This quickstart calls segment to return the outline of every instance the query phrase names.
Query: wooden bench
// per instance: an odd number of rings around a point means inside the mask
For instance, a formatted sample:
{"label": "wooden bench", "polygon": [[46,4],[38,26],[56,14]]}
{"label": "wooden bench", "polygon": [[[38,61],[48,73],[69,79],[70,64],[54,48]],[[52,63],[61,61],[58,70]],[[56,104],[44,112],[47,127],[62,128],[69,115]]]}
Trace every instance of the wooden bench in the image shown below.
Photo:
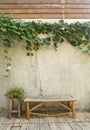
{"label": "wooden bench", "polygon": [[[49,114],[44,114],[35,112],[33,111],[40,107],[45,103],[48,102],[49,103],[50,102],[55,103],[55,102],[62,106],[64,108],[68,110],[69,111],[61,113],[55,114],[52,115],[52,116],[63,115],[67,114],[71,112],[72,113],[72,117],[75,118],[76,117],[75,106],[75,100],[76,102],[75,98],[74,98],[71,96],[41,96],[37,97],[33,97],[27,98],[23,101],[26,103],[26,113],[27,119],[29,119],[31,114],[36,115],[47,116],[51,116]],[[31,103],[37,103],[37,105],[36,105],[33,107],[32,108]]]}

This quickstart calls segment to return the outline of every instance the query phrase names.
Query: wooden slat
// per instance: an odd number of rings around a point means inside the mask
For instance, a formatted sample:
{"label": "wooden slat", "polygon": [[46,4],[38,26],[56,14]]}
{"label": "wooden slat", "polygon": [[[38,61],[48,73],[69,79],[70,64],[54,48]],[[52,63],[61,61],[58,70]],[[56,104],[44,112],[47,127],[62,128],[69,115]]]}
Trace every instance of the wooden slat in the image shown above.
{"label": "wooden slat", "polygon": [[7,130],[8,124],[4,124],[4,127],[3,125],[1,126],[0,127],[1,130]]}
{"label": "wooden slat", "polygon": [[80,124],[78,123],[80,122],[72,122],[70,123],[69,123],[73,130],[84,130]]}
{"label": "wooden slat", "polygon": [[[87,129],[87,130],[90,130],[90,122],[84,122],[84,123],[80,123],[81,126],[86,130]],[[84,124],[84,123],[86,123]],[[83,126],[84,126],[84,127]]]}
{"label": "wooden slat", "polygon": [[43,0],[45,1],[41,0],[0,0],[0,3],[53,3],[51,2],[55,3],[60,1],[58,0],[52,0],[54,1],[50,0]]}
{"label": "wooden slat", "polygon": [[[20,130],[27,130],[27,124],[23,124]],[[8,130],[10,130],[9,128]]]}
{"label": "wooden slat", "polygon": [[78,117],[82,120],[83,118],[83,121],[87,121],[90,122],[90,114],[89,116],[90,113],[88,112],[83,112],[83,114],[79,112],[78,115]]}
{"label": "wooden slat", "polygon": [[90,0],[61,0],[61,2],[68,3],[90,3]]}
{"label": "wooden slat", "polygon": [[[69,130],[67,126],[67,129],[63,129],[61,126],[61,122],[58,122],[57,118],[55,117],[56,118],[48,117],[47,118],[47,122],[49,122],[50,130]],[[70,128],[70,130],[71,130],[71,129]]]}
{"label": "wooden slat", "polygon": [[52,4],[53,3],[47,4],[42,4],[44,3],[40,4],[35,3],[33,4],[25,4],[27,3],[23,4],[22,3],[16,4],[1,4],[0,2],[0,9],[59,9],[63,8],[68,9],[90,9],[90,4],[70,4],[72,3],[68,4],[56,4],[58,3]]}
{"label": "wooden slat", "polygon": [[58,124],[57,126],[57,124],[54,119],[55,118],[48,118],[49,122],[51,121],[51,123],[49,123],[50,130],[61,130],[61,128],[60,128]]}
{"label": "wooden slat", "polygon": [[[14,17],[18,19],[44,19],[42,18],[49,19],[90,19],[90,14],[14,14]],[[9,16],[12,14],[7,14],[5,15]]]}
{"label": "wooden slat", "polygon": [[[46,121],[44,122],[49,123],[54,123],[58,122],[57,119],[57,117],[51,118],[53,117],[46,117]],[[59,117],[63,117],[65,116],[61,116]]]}
{"label": "wooden slat", "polygon": [[26,130],[40,130],[39,126],[41,125],[37,124],[29,124],[28,123],[27,128]]}
{"label": "wooden slat", "polygon": [[6,118],[4,117],[0,117],[0,123],[1,123],[5,122]]}
{"label": "wooden slat", "polygon": [[7,127],[5,124],[5,128],[3,124],[4,120],[2,123],[0,121],[0,129],[2,130]]}
{"label": "wooden slat", "polygon": [[28,120],[28,123],[31,124],[40,124],[40,120],[39,117],[37,118],[30,118],[30,120]]}
{"label": "wooden slat", "polygon": [[89,123],[85,122],[78,122],[78,123],[83,130],[89,130],[90,128],[90,121]]}
{"label": "wooden slat", "polygon": [[27,129],[24,130],[40,130],[40,123],[39,118],[32,118],[29,120],[28,121],[29,124],[27,124]]}
{"label": "wooden slat", "polygon": [[[10,130],[12,126],[12,124],[10,122],[7,126],[6,130]],[[0,126],[0,128],[1,128],[1,127]]]}
{"label": "wooden slat", "polygon": [[86,14],[88,13],[84,14],[67,14],[63,15],[63,18],[70,19],[90,19],[90,14]]}
{"label": "wooden slat", "polygon": [[[59,19],[57,18],[62,19],[63,18],[63,14],[43,14],[45,15],[41,14],[14,14],[14,17],[18,19],[39,19],[46,18],[44,19],[50,18],[51,19],[56,18]],[[6,13],[7,16],[10,16],[10,14]]]}
{"label": "wooden slat", "polygon": [[49,126],[49,124],[47,120],[47,118],[40,118],[40,128],[43,130],[51,130]]}
{"label": "wooden slat", "polygon": [[[16,125],[11,126],[11,128],[9,129],[14,130],[20,130],[21,128],[21,126],[16,124]],[[5,130],[6,130],[6,129],[5,128]]]}
{"label": "wooden slat", "polygon": [[77,10],[69,9],[38,9],[40,10],[34,9],[16,9],[18,10],[14,9],[8,9],[9,10],[7,11],[7,9],[1,9],[0,8],[0,13],[7,13],[8,11],[8,13],[16,14],[20,13],[18,14],[27,14],[25,13],[30,14],[34,14],[32,13],[37,14],[62,14],[63,13],[68,14],[72,14],[70,13],[75,14],[81,13],[86,14],[90,14],[90,9],[75,9]]}
{"label": "wooden slat", "polygon": [[60,127],[60,130],[75,130],[73,129],[72,128],[69,123],[58,123],[58,127]]}
{"label": "wooden slat", "polygon": [[[65,116],[59,116],[61,117],[56,117],[56,121],[57,123],[61,123],[66,122]],[[68,115],[67,114],[67,116],[68,116]]]}
{"label": "wooden slat", "polygon": [[0,3],[90,3],[90,0],[0,0]]}

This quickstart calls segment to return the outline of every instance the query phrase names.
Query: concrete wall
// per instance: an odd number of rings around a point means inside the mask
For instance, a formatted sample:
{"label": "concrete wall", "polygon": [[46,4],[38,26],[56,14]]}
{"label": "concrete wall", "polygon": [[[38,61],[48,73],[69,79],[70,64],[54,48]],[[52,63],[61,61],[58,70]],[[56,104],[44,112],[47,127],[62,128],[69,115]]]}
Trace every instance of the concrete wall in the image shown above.
{"label": "concrete wall", "polygon": [[[6,64],[4,57],[3,47],[3,43],[1,41],[0,43],[0,109],[8,109],[8,101],[6,97],[4,95],[9,87],[19,86],[24,88],[26,91],[26,97],[31,96],[36,96],[41,95],[41,88],[42,90],[42,95],[57,95],[70,94],[76,97],[77,101],[77,109],[84,110],[90,110],[90,55],[87,54],[76,48],[72,46],[68,43],[63,42],[65,43],[60,44],[57,51],[55,51],[53,47],[45,47],[41,48],[38,52],[35,53],[33,57],[27,56],[26,55],[25,44],[23,43],[18,43],[16,42],[10,50],[10,54],[12,58],[12,67],[11,72],[9,78],[5,78],[4,75]],[[69,23],[74,22],[80,21],[81,22],[90,21],[87,19],[65,19],[64,21]],[[41,21],[46,22],[57,22],[60,20],[58,19],[51,19],[53,20],[45,19],[40,19]],[[29,19],[26,21],[30,21],[33,19]]]}
{"label": "concrete wall", "polygon": [[8,109],[8,101],[4,95],[9,87],[18,86],[23,87],[26,91],[26,97],[31,96],[36,96],[41,94],[40,89],[41,87],[42,89],[42,94],[45,95],[55,95],[70,94],[76,97],[77,101],[77,109],[83,110],[87,109],[90,110],[90,55],[84,53],[80,50],[76,48],[75,48],[68,43],[63,43],[59,46],[57,51],[55,51],[53,47],[45,47],[41,48],[38,52],[35,53],[33,57],[30,57],[26,56],[26,51],[24,47],[24,43],[16,43],[10,50],[10,54],[12,57],[12,67],[10,77],[7,79],[3,77],[5,68],[5,60],[3,56],[3,46],[0,42],[0,108]]}

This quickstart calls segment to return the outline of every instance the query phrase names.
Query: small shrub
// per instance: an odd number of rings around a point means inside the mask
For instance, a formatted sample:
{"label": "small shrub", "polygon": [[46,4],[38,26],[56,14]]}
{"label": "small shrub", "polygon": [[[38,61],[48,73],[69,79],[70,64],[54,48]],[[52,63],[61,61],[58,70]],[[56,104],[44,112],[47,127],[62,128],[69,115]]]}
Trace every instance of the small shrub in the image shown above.
{"label": "small shrub", "polygon": [[[21,100],[23,100],[24,99],[25,91],[23,88],[19,87],[12,87],[14,88],[10,88],[8,89],[6,94],[5,95],[6,97],[10,99],[17,98]],[[14,93],[18,94],[17,95],[15,98]]]}

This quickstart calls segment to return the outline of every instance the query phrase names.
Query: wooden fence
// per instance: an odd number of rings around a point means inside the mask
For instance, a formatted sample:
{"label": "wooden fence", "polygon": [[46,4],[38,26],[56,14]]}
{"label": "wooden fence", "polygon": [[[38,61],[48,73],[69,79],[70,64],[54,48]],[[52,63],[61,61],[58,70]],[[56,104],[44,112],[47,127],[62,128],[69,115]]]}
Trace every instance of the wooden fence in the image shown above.
{"label": "wooden fence", "polygon": [[37,19],[41,18],[58,19],[89,19],[90,17],[90,0],[0,0],[0,13],[5,13],[7,15],[11,15],[11,14],[15,15],[16,18],[25,18],[30,19],[37,18]]}

